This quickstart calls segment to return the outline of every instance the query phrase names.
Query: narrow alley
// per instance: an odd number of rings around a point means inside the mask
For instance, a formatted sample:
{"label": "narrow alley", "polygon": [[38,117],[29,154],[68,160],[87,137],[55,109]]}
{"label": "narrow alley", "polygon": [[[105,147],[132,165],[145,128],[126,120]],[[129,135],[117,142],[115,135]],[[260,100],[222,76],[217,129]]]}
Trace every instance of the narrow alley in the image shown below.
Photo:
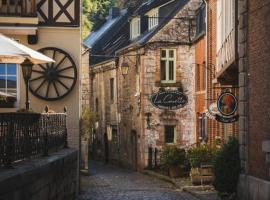
{"label": "narrow alley", "polygon": [[164,182],[154,178],[132,171],[126,169],[122,169],[115,166],[107,165],[95,161],[91,161],[89,169],[90,175],[81,177],[81,194],[77,200],[141,200],[196,200],[198,199],[186,193],[177,190],[174,186],[169,183]]}

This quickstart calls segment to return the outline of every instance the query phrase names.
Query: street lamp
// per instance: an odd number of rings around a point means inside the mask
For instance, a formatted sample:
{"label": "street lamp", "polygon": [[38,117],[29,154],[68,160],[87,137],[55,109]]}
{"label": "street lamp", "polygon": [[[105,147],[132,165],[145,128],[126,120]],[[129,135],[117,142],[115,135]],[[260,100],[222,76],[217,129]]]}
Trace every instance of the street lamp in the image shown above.
{"label": "street lamp", "polygon": [[22,70],[23,76],[25,82],[26,88],[26,101],[25,103],[26,107],[26,111],[29,111],[29,107],[30,103],[28,94],[29,90],[29,81],[31,77],[32,72],[32,68],[34,64],[27,58],[26,58],[23,63],[21,63]]}
{"label": "street lamp", "polygon": [[125,77],[128,73],[129,70],[129,66],[127,62],[123,61],[123,62],[121,66],[121,71],[123,76]]}

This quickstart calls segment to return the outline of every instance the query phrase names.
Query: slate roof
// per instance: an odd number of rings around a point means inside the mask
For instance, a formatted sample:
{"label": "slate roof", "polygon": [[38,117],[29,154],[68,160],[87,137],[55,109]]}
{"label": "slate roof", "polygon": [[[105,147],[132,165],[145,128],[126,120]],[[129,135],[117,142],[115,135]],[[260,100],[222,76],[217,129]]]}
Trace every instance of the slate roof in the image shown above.
{"label": "slate roof", "polygon": [[[96,64],[113,58],[116,52],[121,49],[135,45],[144,45],[148,41],[161,29],[176,15],[189,0],[146,0],[140,5],[134,9],[127,9],[121,10],[121,14],[117,17],[112,19],[109,18],[98,30],[92,32],[84,41],[84,45],[90,48],[90,65]],[[135,16],[140,16],[142,25],[141,31],[141,35],[134,40],[130,40],[130,27],[129,23],[130,19]],[[148,18],[144,17],[145,13],[158,6],[163,6],[159,10],[159,24],[154,28],[148,31]],[[164,6],[161,5],[167,4]]]}

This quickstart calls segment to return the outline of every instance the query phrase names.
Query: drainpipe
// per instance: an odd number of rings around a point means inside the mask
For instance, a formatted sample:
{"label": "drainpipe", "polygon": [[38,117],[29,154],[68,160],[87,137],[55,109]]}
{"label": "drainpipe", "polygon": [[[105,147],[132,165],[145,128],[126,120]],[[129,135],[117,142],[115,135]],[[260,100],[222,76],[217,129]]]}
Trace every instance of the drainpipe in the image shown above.
{"label": "drainpipe", "polygon": [[118,57],[118,66],[114,66],[116,67],[116,113],[117,127],[117,131],[118,149],[117,148],[118,154],[118,162],[120,166],[120,130],[119,123],[120,125],[119,109],[119,70],[118,72],[119,68],[119,63],[120,57]]}
{"label": "drainpipe", "polygon": [[[205,44],[205,68],[208,69],[209,69],[208,66],[208,4],[207,0],[203,0],[203,3],[204,1],[206,8],[205,6],[206,12],[205,12],[206,14],[205,15],[206,25],[205,30],[206,28],[205,42],[206,46]],[[206,110],[208,107],[208,70],[204,70],[206,71],[205,78],[205,102]],[[204,127],[206,135],[207,135],[207,140],[208,138],[208,121],[206,117],[205,122],[205,127]]]}

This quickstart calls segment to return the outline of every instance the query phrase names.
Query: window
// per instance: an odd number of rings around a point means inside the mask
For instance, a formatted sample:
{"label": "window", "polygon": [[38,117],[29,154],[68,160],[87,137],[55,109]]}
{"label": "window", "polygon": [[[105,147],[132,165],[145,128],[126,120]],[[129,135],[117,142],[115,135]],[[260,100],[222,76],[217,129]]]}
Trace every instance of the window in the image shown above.
{"label": "window", "polygon": [[118,137],[117,130],[117,126],[116,125],[112,125],[111,127],[112,133],[112,142],[116,144],[118,143]]}
{"label": "window", "polygon": [[165,143],[174,143],[175,141],[175,126],[165,126]]}
{"label": "window", "polygon": [[130,32],[131,36],[130,34],[131,39],[133,39],[139,36],[140,34],[140,28],[141,24],[140,22],[140,18],[135,18],[131,20],[130,27]]}
{"label": "window", "polygon": [[176,50],[172,49],[164,49],[162,50],[161,51],[161,61],[160,65],[161,69],[160,70],[160,74],[161,82],[164,83],[175,83],[176,81]]}
{"label": "window", "polygon": [[221,49],[222,45],[226,40],[229,35],[234,28],[235,24],[235,0],[217,0],[217,52]]}
{"label": "window", "polygon": [[114,101],[114,78],[111,78],[110,81],[110,99],[113,104]]}
{"label": "window", "polygon": [[196,67],[195,79],[196,83],[196,91],[204,91],[206,87],[206,65],[204,61],[203,64],[197,64]]}
{"label": "window", "polygon": [[[1,96],[5,98],[8,97],[9,101],[14,103],[16,100],[17,102],[17,65],[15,64],[6,64],[0,63],[0,88]],[[6,100],[8,104],[8,102],[6,99],[5,102]],[[11,107],[13,107],[12,105]]]}
{"label": "window", "polygon": [[148,29],[150,30],[156,26],[157,26],[159,22],[159,17],[158,19],[159,15],[159,11],[158,9],[154,9],[147,14],[148,16]]}
{"label": "window", "polygon": [[202,114],[198,114],[198,117],[199,121],[198,119],[199,124],[198,129],[198,134],[201,140],[206,141],[207,139],[207,135],[205,129],[206,131],[205,127],[206,129],[206,122],[207,118],[205,114],[203,112]]}

